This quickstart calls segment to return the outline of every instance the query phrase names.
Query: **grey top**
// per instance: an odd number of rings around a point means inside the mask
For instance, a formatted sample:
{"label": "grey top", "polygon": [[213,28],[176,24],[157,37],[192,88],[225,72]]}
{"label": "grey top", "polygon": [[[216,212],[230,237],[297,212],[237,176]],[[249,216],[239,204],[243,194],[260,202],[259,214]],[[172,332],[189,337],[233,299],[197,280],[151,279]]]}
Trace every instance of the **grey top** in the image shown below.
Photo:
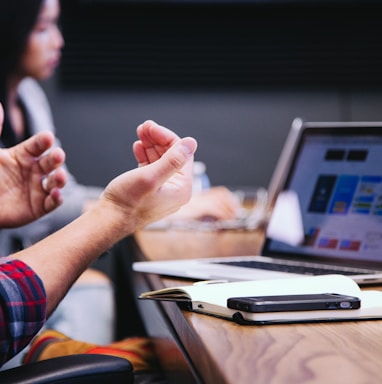
{"label": "grey top", "polygon": [[[103,189],[98,187],[80,185],[68,170],[68,180],[63,192],[64,203],[56,210],[36,221],[27,225],[18,228],[6,229],[0,230],[0,256],[5,256],[15,251],[14,247],[15,239],[26,247],[43,238],[62,227],[80,215],[83,209],[84,202],[98,198]],[[30,78],[26,78],[21,83],[18,90],[19,96],[26,108],[26,118],[32,135],[41,131],[50,131],[56,133],[51,111],[46,95],[39,84],[34,80]],[[56,140],[55,146],[61,146],[59,140]]]}

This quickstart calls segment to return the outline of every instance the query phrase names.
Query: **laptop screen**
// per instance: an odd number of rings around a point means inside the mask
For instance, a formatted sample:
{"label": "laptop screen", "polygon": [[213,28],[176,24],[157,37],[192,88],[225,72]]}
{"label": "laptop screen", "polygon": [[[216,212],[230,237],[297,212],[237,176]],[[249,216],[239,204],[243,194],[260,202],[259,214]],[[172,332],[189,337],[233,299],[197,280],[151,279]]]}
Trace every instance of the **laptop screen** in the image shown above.
{"label": "laptop screen", "polygon": [[[263,254],[276,256],[302,256],[317,260],[333,261],[340,264],[365,266],[382,265],[382,125],[370,123],[345,126],[327,124],[315,126],[308,123],[303,128],[282,190],[295,194],[298,201],[304,234],[303,241],[298,245],[289,245],[281,241],[267,238],[263,250]],[[288,226],[288,220],[285,220],[284,225]]]}

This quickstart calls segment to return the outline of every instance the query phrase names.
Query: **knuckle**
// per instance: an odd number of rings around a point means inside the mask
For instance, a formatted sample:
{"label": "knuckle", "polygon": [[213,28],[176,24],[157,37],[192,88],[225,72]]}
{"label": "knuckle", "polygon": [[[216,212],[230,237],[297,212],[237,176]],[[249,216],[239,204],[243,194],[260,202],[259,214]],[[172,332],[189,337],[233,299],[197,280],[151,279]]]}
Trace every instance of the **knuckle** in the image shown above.
{"label": "knuckle", "polygon": [[169,157],[169,159],[168,160],[172,168],[179,169],[181,169],[184,165],[184,163],[185,157],[180,153],[176,154],[174,154],[174,156]]}

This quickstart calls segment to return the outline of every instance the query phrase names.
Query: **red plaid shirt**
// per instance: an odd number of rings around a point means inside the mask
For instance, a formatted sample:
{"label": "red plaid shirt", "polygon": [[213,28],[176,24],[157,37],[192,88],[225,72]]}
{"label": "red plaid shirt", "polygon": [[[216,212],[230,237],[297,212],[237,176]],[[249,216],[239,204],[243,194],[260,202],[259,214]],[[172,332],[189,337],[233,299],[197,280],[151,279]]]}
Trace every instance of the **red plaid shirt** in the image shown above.
{"label": "red plaid shirt", "polygon": [[37,333],[44,323],[46,318],[46,294],[42,282],[32,269],[22,262],[18,260],[12,260],[0,264],[0,366],[25,347]]}

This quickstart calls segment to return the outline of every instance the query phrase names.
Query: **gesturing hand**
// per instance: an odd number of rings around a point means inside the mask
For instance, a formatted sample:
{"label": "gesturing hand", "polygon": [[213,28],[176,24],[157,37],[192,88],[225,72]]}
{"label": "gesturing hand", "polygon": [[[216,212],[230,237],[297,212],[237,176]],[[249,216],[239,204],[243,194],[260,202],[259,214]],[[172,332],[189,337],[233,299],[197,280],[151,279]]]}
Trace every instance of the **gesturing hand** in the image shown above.
{"label": "gesturing hand", "polygon": [[[44,153],[53,146],[54,136],[48,132],[42,132],[9,149],[0,148],[0,227],[12,227],[28,223],[51,211],[60,205],[62,201],[60,189],[66,184],[66,172],[59,168],[65,161],[65,154],[62,149],[56,148],[45,154]],[[3,111],[0,105],[0,126],[2,126],[3,116]]]}
{"label": "gesturing hand", "polygon": [[107,202],[112,202],[119,212],[126,217],[125,222],[138,228],[160,219],[178,209],[190,199],[192,189],[193,167],[193,155],[197,147],[196,141],[189,137],[180,139],[175,133],[151,121],[147,121],[138,127],[137,132],[139,140],[134,143],[133,150],[140,167],[119,176],[110,183],[104,192],[103,196]]}

